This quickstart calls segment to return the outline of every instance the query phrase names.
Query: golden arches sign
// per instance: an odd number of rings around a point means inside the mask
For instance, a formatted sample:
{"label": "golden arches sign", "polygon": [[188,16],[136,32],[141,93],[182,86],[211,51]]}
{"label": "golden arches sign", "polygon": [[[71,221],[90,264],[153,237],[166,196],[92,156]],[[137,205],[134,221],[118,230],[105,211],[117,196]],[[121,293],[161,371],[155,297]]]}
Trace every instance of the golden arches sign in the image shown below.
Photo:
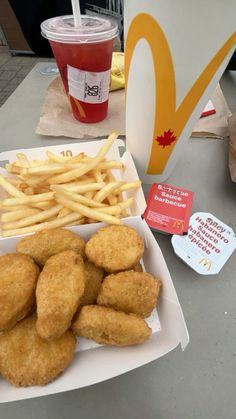
{"label": "golden arches sign", "polygon": [[[129,71],[133,53],[138,41],[144,38],[148,43],[150,47],[153,59],[155,76],[155,119],[151,151],[148,166],[146,172],[149,174],[160,174],[164,171],[171,153],[177,142],[185,126],[202,95],[223,61],[232,48],[236,43],[236,32],[227,40],[200,75],[176,110],[176,90],[174,69],[171,55],[167,40],[162,30],[155,19],[150,15],[145,13],[141,13],[134,18],[130,25],[126,40],[125,70],[126,80],[128,85]],[[161,81],[166,80],[165,84]]]}

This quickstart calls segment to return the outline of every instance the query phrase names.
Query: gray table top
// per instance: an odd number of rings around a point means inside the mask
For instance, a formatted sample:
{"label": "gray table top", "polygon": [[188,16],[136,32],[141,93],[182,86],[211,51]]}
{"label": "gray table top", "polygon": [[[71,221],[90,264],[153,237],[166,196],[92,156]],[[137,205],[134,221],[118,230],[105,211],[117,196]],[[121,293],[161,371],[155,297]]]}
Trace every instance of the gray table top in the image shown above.
{"label": "gray table top", "polygon": [[[236,413],[235,387],[236,383],[236,306],[235,302],[236,288],[235,274],[236,270],[236,258],[233,254],[218,276],[205,277],[197,274],[185,265],[174,255],[170,241],[170,237],[156,234],[156,238],[162,250],[172,277],[183,310],[190,335],[190,342],[185,352],[178,348],[154,362],[111,380],[86,388],[52,396],[0,405],[0,419],[29,419],[78,418],[96,419],[113,418],[184,419],[235,419]],[[186,147],[185,153],[168,182],[195,191],[193,211],[208,211],[236,230],[236,185],[230,181],[227,164],[227,143],[221,140],[191,139]],[[40,75],[39,68],[46,65],[41,62],[35,67],[0,110],[0,128],[1,136],[0,151],[25,147],[38,147],[42,145],[65,143],[65,138],[44,138],[34,133],[39,116],[44,94],[52,78]],[[221,84],[231,110],[236,112],[236,72],[224,73]]]}

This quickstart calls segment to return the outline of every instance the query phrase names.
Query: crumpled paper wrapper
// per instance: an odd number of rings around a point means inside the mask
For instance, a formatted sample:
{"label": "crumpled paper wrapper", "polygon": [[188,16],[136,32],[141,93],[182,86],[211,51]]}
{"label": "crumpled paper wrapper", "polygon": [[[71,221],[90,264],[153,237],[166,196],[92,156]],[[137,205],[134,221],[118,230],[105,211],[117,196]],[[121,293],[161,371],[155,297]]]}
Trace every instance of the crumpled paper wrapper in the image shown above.
{"label": "crumpled paper wrapper", "polygon": [[[51,82],[48,88],[39,121],[36,130],[37,134],[49,136],[63,136],[77,139],[102,137],[108,135],[115,130],[121,135],[125,135],[125,90],[121,90],[110,92],[109,101],[109,107],[107,119],[95,124],[85,124],[78,121],[73,117],[69,101],[64,91],[63,85],[59,76]],[[231,114],[225,100],[219,84],[213,94],[211,99],[216,110],[216,114],[201,118],[197,123],[192,133],[192,137],[199,137],[223,139],[229,135],[227,119]]]}
{"label": "crumpled paper wrapper", "polygon": [[231,178],[233,182],[236,182],[236,113],[235,113],[228,119],[229,133],[229,167]]}
{"label": "crumpled paper wrapper", "polygon": [[62,136],[74,138],[94,138],[108,135],[113,131],[117,131],[121,135],[125,135],[125,97],[124,90],[118,90],[110,93],[109,98],[108,117],[102,121],[95,124],[89,124],[81,123],[75,119],[72,113],[69,101],[65,93],[63,84],[60,77],[56,77],[50,84],[46,93],[45,100],[42,109],[40,119],[37,126],[36,131],[37,134],[52,136]]}
{"label": "crumpled paper wrapper", "polygon": [[226,138],[229,134],[228,119],[231,114],[219,84],[218,84],[211,98],[213,104],[216,110],[216,113],[212,115],[200,118],[197,123],[192,133],[191,137],[197,137],[222,139]]}

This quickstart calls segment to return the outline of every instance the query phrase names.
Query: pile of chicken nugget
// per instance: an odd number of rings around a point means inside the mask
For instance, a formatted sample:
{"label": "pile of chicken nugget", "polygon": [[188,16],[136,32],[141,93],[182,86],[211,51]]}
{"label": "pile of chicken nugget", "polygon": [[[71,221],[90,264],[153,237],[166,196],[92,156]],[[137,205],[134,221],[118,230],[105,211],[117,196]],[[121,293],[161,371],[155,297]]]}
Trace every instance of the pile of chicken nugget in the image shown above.
{"label": "pile of chicken nugget", "polygon": [[144,252],[144,241],[133,228],[125,225],[111,225],[98,229],[86,243],[79,235],[64,229],[47,230],[22,238],[17,244],[15,253],[10,253],[0,256],[0,373],[7,381],[16,386],[44,385],[53,380],[68,367],[74,356],[76,344],[76,336],[91,339],[100,344],[123,346],[139,344],[147,340],[151,335],[151,330],[145,320],[156,306],[161,287],[161,281],[143,270],[140,261]]}

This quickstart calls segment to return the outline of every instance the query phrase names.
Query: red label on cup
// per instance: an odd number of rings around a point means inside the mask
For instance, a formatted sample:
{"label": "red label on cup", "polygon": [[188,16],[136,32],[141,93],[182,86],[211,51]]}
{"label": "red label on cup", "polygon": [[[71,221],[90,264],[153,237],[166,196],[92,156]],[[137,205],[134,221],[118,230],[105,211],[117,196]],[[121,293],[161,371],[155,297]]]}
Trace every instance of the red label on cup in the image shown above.
{"label": "red label on cup", "polygon": [[166,233],[183,235],[182,234],[187,234],[191,209],[194,192],[181,188],[177,188],[173,186],[165,184],[153,184],[149,192],[147,200],[147,206],[143,215],[150,228]]}

